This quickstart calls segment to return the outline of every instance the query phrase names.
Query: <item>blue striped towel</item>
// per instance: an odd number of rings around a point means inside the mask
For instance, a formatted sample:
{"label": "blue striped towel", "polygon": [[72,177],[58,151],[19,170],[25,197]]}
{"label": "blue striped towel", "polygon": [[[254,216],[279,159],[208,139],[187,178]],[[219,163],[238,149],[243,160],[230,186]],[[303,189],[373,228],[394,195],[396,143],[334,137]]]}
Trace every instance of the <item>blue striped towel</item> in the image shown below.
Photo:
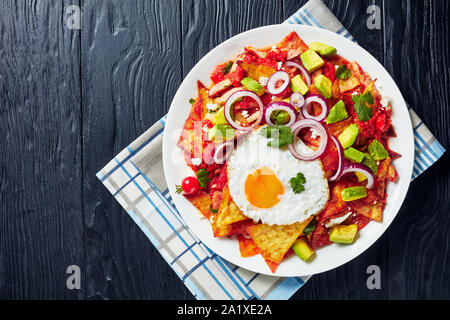
{"label": "blue striped towel", "polygon": [[[289,299],[310,277],[281,278],[254,273],[231,264],[217,255],[204,245],[191,231],[185,223],[174,205],[165,182],[162,160],[162,139],[166,118],[164,117],[121,152],[96,175],[136,223],[197,299]],[[433,164],[444,153],[444,149],[414,112],[410,109],[415,138],[415,158],[413,179]],[[285,22],[311,25],[330,30],[349,38],[353,38],[326,6],[319,0],[311,0]]]}

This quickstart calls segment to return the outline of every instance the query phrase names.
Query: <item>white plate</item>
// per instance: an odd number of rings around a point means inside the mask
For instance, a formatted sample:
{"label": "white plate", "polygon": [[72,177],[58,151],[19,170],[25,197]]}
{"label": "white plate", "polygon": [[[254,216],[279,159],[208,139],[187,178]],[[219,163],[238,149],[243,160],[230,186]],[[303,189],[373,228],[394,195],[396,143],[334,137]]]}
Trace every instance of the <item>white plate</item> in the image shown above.
{"label": "white plate", "polygon": [[[269,275],[282,276],[298,276],[311,275],[329,270],[342,265],[356,257],[372,245],[390,225],[400,208],[406,195],[411,179],[414,155],[413,132],[406,104],[398,88],[391,77],[381,64],[369,53],[350,40],[326,30],[301,25],[273,25],[250,30],[235,36],[219,45],[200,60],[183,81],[172,102],[164,132],[163,149],[163,160],[166,180],[175,205],[189,227],[203,243],[220,256],[232,263],[249,270]],[[403,155],[394,162],[400,180],[396,183],[389,183],[387,190],[388,195],[383,223],[372,222],[360,232],[359,238],[353,245],[331,245],[317,251],[315,259],[309,263],[304,262],[296,256],[292,256],[281,263],[275,273],[271,272],[261,256],[242,258],[239,253],[238,242],[235,238],[214,238],[209,221],[205,219],[200,219],[198,212],[184,197],[176,193],[175,186],[185,177],[193,174],[189,167],[184,163],[183,154],[176,144],[185,120],[191,108],[188,100],[197,95],[196,84],[198,79],[208,86],[210,82],[209,77],[215,66],[239,54],[245,46],[266,47],[279,42],[292,31],[296,31],[307,44],[313,41],[324,42],[338,49],[338,54],[351,61],[356,60],[365,71],[369,73],[373,79],[377,78],[377,86],[381,86],[390,98],[393,109],[392,121],[398,137],[390,139],[390,147]]]}

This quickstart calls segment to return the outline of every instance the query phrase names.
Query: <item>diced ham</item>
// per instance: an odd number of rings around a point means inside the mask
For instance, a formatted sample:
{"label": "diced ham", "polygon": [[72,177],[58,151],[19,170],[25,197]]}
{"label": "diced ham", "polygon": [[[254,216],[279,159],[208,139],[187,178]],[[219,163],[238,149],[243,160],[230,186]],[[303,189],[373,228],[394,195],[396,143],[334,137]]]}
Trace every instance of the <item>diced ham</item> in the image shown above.
{"label": "diced ham", "polygon": [[245,90],[246,90],[246,88],[241,86],[242,87],[239,87],[233,88],[227,91],[221,96],[215,99],[215,103],[219,105],[224,105],[230,96],[234,93],[238,91]]}
{"label": "diced ham", "polygon": [[246,48],[245,46],[245,49],[251,52],[257,56],[262,59],[265,59],[267,53],[251,46],[247,46]]}
{"label": "diced ham", "polygon": [[232,85],[232,82],[228,79],[224,79],[210,88],[209,91],[209,96],[212,97],[213,97],[222,92]]}

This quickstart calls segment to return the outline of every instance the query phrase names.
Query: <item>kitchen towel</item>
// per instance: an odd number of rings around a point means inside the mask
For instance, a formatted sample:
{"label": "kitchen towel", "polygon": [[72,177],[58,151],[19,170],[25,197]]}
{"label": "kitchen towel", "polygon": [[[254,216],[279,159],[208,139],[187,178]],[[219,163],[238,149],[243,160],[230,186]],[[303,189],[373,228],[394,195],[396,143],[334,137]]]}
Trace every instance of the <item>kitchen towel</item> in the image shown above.
{"label": "kitchen towel", "polygon": [[[255,273],[231,264],[217,255],[202,243],[191,231],[185,223],[173,203],[165,180],[162,159],[162,142],[166,117],[164,117],[133,142],[106,165],[97,175],[101,181],[140,228],[192,293],[198,299],[289,299],[310,277],[274,277]],[[414,130],[415,144],[415,157],[413,179],[437,161],[445,150],[413,111],[409,109]],[[284,23],[303,24],[327,29],[353,40],[349,33],[326,6],[319,0],[310,0]]]}

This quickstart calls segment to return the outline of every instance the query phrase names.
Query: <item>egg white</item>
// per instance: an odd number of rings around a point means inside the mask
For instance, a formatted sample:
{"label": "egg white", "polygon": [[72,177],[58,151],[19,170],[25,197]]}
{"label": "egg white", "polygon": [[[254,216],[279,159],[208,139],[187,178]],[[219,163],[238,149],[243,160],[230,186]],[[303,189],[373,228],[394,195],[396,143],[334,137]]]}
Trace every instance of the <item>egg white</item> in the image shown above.
{"label": "egg white", "polygon": [[[247,135],[236,148],[228,160],[228,183],[231,196],[238,207],[242,210],[243,214],[257,222],[259,221],[271,225],[286,225],[304,221],[311,216],[321,211],[325,206],[329,197],[329,189],[327,180],[320,160],[304,161],[296,159],[287,148],[282,149],[266,146],[269,140],[260,134],[262,127]],[[248,176],[261,167],[267,167],[274,171],[284,188],[284,194],[280,196],[280,201],[272,207],[263,209],[252,206],[246,198],[245,189],[245,183]],[[289,183],[290,179],[296,176],[300,172],[306,177],[305,190],[298,194],[294,193]],[[306,152],[313,152],[298,138],[297,147]]]}

